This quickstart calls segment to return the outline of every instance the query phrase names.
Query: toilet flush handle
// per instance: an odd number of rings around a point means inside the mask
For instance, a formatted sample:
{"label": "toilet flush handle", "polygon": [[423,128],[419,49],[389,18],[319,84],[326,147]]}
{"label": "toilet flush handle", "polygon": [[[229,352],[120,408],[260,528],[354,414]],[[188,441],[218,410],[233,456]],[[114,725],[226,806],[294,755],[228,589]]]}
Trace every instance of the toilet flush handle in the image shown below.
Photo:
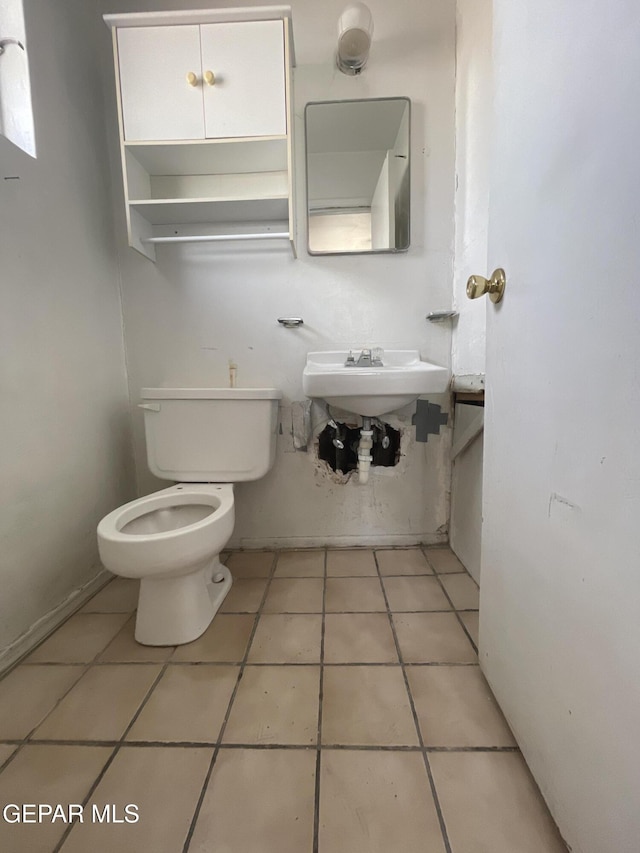
{"label": "toilet flush handle", "polygon": [[160,412],[161,408],[160,403],[144,403],[142,404],[138,404],[138,407],[144,410],[152,411],[156,412]]}

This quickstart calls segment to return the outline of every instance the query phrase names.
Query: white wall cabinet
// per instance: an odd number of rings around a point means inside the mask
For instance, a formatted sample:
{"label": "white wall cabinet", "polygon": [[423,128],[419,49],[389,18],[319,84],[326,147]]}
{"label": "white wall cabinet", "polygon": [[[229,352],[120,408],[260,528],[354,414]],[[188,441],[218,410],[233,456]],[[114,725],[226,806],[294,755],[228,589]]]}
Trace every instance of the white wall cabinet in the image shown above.
{"label": "white wall cabinet", "polygon": [[203,91],[206,137],[247,137],[281,135],[286,134],[284,33],[283,20],[205,25],[201,27],[201,43],[203,79],[210,70],[215,76],[213,85],[204,80]]}
{"label": "white wall cabinet", "polygon": [[292,160],[292,112],[291,71],[293,59],[290,7],[256,7],[249,9],[110,15],[104,17],[113,34],[121,147],[129,244],[153,260],[156,243],[280,238],[289,240],[295,255]]}

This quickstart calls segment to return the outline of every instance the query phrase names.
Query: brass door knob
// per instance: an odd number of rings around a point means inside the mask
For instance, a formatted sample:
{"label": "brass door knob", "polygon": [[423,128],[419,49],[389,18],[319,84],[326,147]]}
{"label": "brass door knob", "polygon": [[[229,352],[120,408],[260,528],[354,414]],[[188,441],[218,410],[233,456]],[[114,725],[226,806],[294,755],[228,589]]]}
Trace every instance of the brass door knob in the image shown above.
{"label": "brass door knob", "polygon": [[215,86],[215,74],[210,69],[204,72],[203,78],[206,84],[210,86]]}
{"label": "brass door knob", "polygon": [[189,71],[186,76],[186,81],[190,86],[195,87],[198,85],[198,77],[193,71]]}
{"label": "brass door knob", "polygon": [[500,302],[503,296],[506,284],[506,275],[503,269],[497,268],[493,273],[490,279],[475,275],[468,279],[466,290],[468,298],[473,299],[477,298],[487,293],[492,302],[496,303]]}

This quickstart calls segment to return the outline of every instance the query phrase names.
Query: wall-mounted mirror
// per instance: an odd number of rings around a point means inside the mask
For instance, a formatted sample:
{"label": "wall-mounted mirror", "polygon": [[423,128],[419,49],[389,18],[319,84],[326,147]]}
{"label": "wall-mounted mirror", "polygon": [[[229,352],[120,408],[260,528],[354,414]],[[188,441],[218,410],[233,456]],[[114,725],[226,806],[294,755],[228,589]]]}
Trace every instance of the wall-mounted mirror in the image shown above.
{"label": "wall-mounted mirror", "polygon": [[308,103],[305,110],[307,195],[308,250],[310,254],[331,254],[405,251],[410,245],[410,101],[406,98],[384,98],[378,99]]}

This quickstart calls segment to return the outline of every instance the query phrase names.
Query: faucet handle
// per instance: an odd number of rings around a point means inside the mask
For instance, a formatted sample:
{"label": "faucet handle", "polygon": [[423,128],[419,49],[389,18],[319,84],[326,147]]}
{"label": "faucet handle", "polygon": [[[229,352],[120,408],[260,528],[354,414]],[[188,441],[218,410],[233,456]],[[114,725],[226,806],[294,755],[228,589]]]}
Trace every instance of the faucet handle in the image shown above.
{"label": "faucet handle", "polygon": [[371,356],[372,364],[379,366],[382,366],[383,364],[382,358],[384,354],[384,349],[380,347],[376,347],[371,350]]}
{"label": "faucet handle", "polygon": [[345,366],[355,366],[356,362],[355,363],[355,358],[352,350],[350,350],[345,362]]}

